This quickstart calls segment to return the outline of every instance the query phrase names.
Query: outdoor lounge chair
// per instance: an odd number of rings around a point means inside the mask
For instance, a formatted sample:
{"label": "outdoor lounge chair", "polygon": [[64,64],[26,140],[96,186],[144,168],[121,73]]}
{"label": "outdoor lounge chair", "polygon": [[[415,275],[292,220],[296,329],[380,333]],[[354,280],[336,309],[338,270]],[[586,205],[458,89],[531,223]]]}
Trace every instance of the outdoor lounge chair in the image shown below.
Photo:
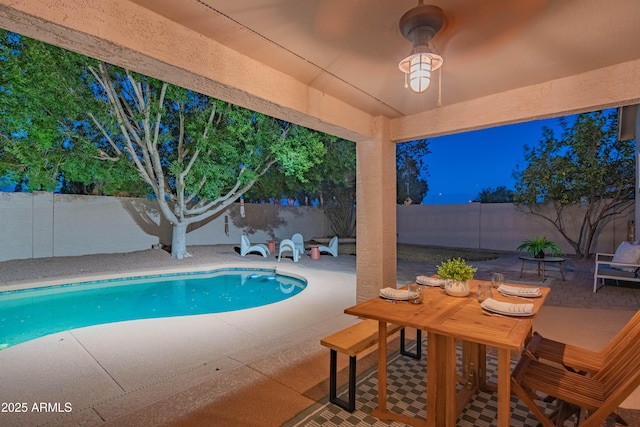
{"label": "outdoor lounge chair", "polygon": [[293,242],[298,253],[300,255],[304,254],[305,249],[304,246],[304,241],[303,237],[300,233],[296,233],[292,236],[291,241]]}
{"label": "outdoor lounge chair", "polygon": [[319,246],[319,249],[318,247],[320,253],[325,252],[327,252],[333,256],[336,257],[338,256],[338,238],[339,237],[335,236],[330,240],[328,246]]}
{"label": "outdoor lounge chair", "polygon": [[278,261],[279,263],[283,252],[287,252],[288,251],[292,252],[293,261],[298,262],[299,257],[299,253],[294,242],[290,239],[285,239],[280,242],[279,248]]}
{"label": "outdoor lounge chair", "polygon": [[267,257],[270,253],[268,247],[264,244],[259,244],[251,245],[250,241],[246,235],[242,235],[241,240],[240,255],[244,257],[248,253],[256,252],[261,253],[263,257]]}

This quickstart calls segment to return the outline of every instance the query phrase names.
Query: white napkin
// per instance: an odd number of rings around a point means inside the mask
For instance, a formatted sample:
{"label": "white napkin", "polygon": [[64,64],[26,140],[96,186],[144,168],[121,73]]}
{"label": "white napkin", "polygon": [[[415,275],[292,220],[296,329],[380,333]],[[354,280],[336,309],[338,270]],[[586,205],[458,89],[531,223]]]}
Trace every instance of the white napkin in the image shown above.
{"label": "white napkin", "polygon": [[503,293],[512,295],[529,296],[540,296],[541,294],[540,289],[536,287],[537,288],[522,287],[506,285],[503,284],[498,287],[498,291]]}
{"label": "white napkin", "polygon": [[423,276],[417,276],[415,281],[419,284],[429,286],[439,286],[444,285],[445,281],[444,279],[435,278],[431,277]]}
{"label": "white napkin", "polygon": [[491,311],[495,311],[506,314],[510,313],[517,314],[533,314],[534,305],[531,303],[516,304],[512,303],[497,301],[492,298],[488,298],[483,302],[481,304],[482,307],[487,309]]}
{"label": "white napkin", "polygon": [[400,300],[408,300],[414,293],[410,292],[407,290],[392,288],[388,287],[380,290],[380,296],[391,299]]}

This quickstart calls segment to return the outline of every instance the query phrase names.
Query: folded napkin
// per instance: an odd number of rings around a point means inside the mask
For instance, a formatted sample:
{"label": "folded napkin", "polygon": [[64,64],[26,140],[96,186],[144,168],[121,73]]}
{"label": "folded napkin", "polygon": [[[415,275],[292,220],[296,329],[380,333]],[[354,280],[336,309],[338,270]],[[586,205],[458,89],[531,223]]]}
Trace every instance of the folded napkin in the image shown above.
{"label": "folded napkin", "polygon": [[446,281],[443,279],[436,278],[432,277],[422,276],[417,276],[415,281],[419,284],[429,286],[439,286],[444,285]]}
{"label": "folded napkin", "polygon": [[498,291],[507,294],[525,296],[537,296],[541,295],[540,289],[536,287],[537,288],[522,287],[506,285],[503,284],[498,287]]}
{"label": "folded napkin", "polygon": [[488,298],[483,302],[481,304],[482,308],[488,309],[488,310],[506,314],[533,314],[534,305],[531,303],[516,304],[512,303],[497,301],[492,298]]}
{"label": "folded napkin", "polygon": [[380,296],[386,298],[398,300],[408,300],[414,293],[407,290],[392,288],[388,287],[380,290]]}

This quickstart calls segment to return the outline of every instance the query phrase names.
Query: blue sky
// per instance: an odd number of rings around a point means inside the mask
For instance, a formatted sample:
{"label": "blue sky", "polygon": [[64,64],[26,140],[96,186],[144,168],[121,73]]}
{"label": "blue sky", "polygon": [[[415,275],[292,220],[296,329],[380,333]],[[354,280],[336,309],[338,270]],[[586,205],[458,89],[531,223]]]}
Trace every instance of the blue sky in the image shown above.
{"label": "blue sky", "polygon": [[478,193],[486,188],[494,189],[499,186],[505,186],[510,189],[514,188],[515,181],[512,176],[517,164],[524,168],[524,145],[535,146],[542,138],[542,127],[546,126],[555,129],[559,128],[559,118],[535,121],[428,139],[431,153],[426,158],[429,175],[427,179],[429,190],[423,201],[424,204],[451,204],[466,203],[477,197]]}

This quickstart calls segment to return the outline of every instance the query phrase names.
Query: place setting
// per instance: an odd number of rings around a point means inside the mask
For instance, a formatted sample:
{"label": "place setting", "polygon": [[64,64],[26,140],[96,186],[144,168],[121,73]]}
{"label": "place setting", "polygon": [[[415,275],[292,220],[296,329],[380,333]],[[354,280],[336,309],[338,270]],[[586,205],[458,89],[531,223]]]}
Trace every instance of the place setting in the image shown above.
{"label": "place setting", "polygon": [[504,284],[504,276],[500,273],[493,273],[491,284],[480,284],[477,289],[476,295],[484,314],[514,317],[524,317],[534,315],[534,303],[512,303],[504,301],[500,301],[493,298],[493,291],[494,286],[500,294],[504,296],[522,298],[538,297],[542,295],[539,288],[533,288],[508,285]]}

